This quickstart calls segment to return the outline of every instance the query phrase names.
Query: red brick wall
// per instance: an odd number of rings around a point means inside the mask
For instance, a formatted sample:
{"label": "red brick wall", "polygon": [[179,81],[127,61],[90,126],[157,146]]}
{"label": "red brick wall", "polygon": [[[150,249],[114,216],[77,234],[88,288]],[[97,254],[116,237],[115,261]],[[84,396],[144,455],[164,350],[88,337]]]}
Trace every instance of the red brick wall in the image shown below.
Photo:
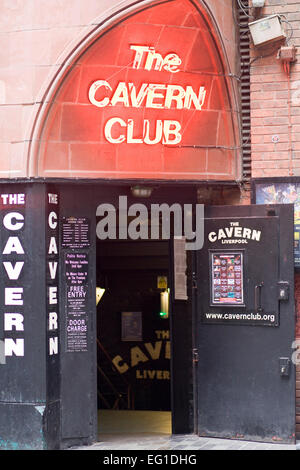
{"label": "red brick wall", "polygon": [[[280,43],[272,44],[267,47],[257,48],[252,47],[251,52],[252,63],[250,73],[251,95],[251,113],[252,177],[275,177],[300,176],[300,41],[300,0],[266,0],[266,5],[261,12],[263,16],[275,14],[282,14],[289,23],[283,23],[287,30],[287,36],[293,29],[293,34],[288,44],[297,47],[297,61],[291,65],[289,75],[284,69],[282,62],[276,58]],[[300,338],[300,273],[295,273],[296,338]],[[300,365],[296,366],[296,437],[300,439]]]}
{"label": "red brick wall", "polygon": [[[297,61],[291,67],[290,77],[285,73],[282,63],[277,58],[277,52],[281,43],[273,44],[259,48],[252,47],[251,54],[252,59],[258,58],[252,62],[251,71],[251,107],[252,153],[252,177],[300,176],[300,65],[299,61],[300,55],[300,1],[294,0],[266,0],[266,5],[262,11],[262,16],[277,14],[283,14],[289,23],[283,23],[289,37],[289,32],[293,27],[293,35],[289,43],[297,47]],[[268,55],[267,57],[259,58],[257,57]]]}
{"label": "red brick wall", "polygon": [[[279,42],[258,48],[251,45],[251,58],[252,62],[250,78],[251,88],[251,131],[252,153],[252,177],[300,176],[300,43],[300,0],[266,0],[266,4],[259,17],[275,14],[284,15],[283,19],[287,20],[289,24],[282,22],[289,38],[291,29],[293,33],[288,45],[295,45],[297,49],[296,53],[297,61],[291,65],[289,76],[285,71],[282,62],[276,58],[280,45],[285,45],[285,42]],[[296,335],[300,338],[300,274],[295,275],[295,294],[297,321]]]}

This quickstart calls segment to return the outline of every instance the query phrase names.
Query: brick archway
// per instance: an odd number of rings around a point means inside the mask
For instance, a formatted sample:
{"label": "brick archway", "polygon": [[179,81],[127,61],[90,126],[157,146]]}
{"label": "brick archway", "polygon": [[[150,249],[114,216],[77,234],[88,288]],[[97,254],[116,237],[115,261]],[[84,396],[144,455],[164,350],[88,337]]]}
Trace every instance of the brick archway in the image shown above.
{"label": "brick archway", "polygon": [[[30,166],[33,176],[43,177],[136,179],[233,180],[239,179],[239,118],[233,102],[232,83],[234,79],[230,73],[219,32],[210,13],[202,1],[196,4],[193,0],[168,0],[164,2],[140,2],[140,10],[123,12],[123,18],[112,19],[109,26],[99,28],[86,43],[61,70],[60,74],[53,84],[35,127],[34,132],[36,145],[31,147]],[[98,84],[98,89],[92,93],[92,87]]]}

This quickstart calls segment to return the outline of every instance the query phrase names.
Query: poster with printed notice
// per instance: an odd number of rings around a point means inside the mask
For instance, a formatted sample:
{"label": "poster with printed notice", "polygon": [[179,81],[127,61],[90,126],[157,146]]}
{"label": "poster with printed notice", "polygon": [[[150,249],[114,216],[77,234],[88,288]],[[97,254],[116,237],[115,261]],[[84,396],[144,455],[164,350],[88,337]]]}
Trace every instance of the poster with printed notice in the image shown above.
{"label": "poster with printed notice", "polygon": [[220,305],[243,305],[244,301],[243,278],[243,253],[239,252],[232,253],[218,252],[210,253],[211,257],[211,304],[215,306]]}
{"label": "poster with printed notice", "polygon": [[80,248],[86,248],[90,246],[90,222],[88,218],[82,217],[68,217],[62,217],[62,247],[75,249]]}

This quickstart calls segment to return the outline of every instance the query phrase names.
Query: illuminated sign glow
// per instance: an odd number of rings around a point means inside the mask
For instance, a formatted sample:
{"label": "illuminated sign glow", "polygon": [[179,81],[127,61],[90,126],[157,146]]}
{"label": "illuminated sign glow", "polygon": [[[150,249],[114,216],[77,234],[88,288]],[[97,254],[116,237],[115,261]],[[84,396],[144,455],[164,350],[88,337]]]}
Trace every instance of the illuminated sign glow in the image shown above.
{"label": "illuminated sign glow", "polygon": [[214,22],[203,3],[190,0],[165,0],[134,11],[106,29],[99,28],[86,48],[78,54],[59,83],[57,91],[51,100],[41,130],[38,162],[36,166],[39,176],[50,177],[71,177],[121,179],[155,179],[195,181],[203,180],[235,180],[240,171],[239,132],[238,125],[240,118],[239,110],[232,106],[233,100],[232,92],[235,86],[235,75],[230,74],[230,63],[225,56],[220,35],[214,28]]}
{"label": "illuminated sign glow", "polygon": [[[142,83],[139,89],[131,82],[120,81],[114,92],[108,81],[100,79],[93,82],[89,89],[89,102],[99,108],[122,105],[126,107],[140,108],[190,110],[191,109],[201,111],[206,95],[205,87],[201,86],[196,90],[190,85],[184,86],[173,84]],[[181,126],[180,122],[176,120],[156,120],[154,125],[147,119],[143,119],[143,127],[142,136],[134,137],[135,120],[130,118],[126,121],[119,117],[112,117],[105,123],[104,134],[107,141],[113,144],[119,144],[123,142],[138,144],[143,143],[150,145],[161,143],[165,145],[175,145],[180,143],[182,139]],[[142,68],[149,71],[154,70],[159,71],[163,69],[171,73],[176,73],[180,71],[178,67],[182,61],[176,53],[169,53],[164,57],[159,53],[155,51],[154,47],[131,45],[130,49],[135,51],[133,62],[133,69]]]}

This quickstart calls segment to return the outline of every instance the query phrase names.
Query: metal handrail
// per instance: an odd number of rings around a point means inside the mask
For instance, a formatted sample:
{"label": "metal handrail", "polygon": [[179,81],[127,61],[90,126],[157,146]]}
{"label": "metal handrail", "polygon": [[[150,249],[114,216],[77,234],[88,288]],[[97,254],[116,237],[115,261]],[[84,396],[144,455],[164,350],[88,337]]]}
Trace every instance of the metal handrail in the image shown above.
{"label": "metal handrail", "polygon": [[102,375],[113,392],[117,399],[115,403],[113,409],[119,401],[123,401],[126,406],[126,403],[122,396],[122,395],[115,387],[107,376],[99,365],[97,365],[97,367],[99,371]]}
{"label": "metal handrail", "polygon": [[98,346],[102,351],[111,364],[113,368],[113,370],[117,372],[125,384],[128,386],[130,385],[128,381],[125,378],[115,366],[112,359],[109,354],[106,350],[102,344],[97,337],[97,344]]}
{"label": "metal handrail", "polygon": [[108,409],[110,408],[110,405],[106,399],[103,395],[98,389],[97,392],[98,395],[105,404]]}
{"label": "metal handrail", "polygon": [[[118,373],[119,376],[127,387],[127,409],[134,409],[134,396],[133,394],[131,385],[114,365],[112,360],[109,354],[97,337],[97,346],[99,347],[106,357],[111,364],[114,371]],[[97,365],[97,367],[99,371],[103,376],[106,380],[106,381],[112,389],[117,396],[124,401],[122,396],[117,390],[99,365]],[[116,401],[114,406],[115,406],[117,402]]]}

